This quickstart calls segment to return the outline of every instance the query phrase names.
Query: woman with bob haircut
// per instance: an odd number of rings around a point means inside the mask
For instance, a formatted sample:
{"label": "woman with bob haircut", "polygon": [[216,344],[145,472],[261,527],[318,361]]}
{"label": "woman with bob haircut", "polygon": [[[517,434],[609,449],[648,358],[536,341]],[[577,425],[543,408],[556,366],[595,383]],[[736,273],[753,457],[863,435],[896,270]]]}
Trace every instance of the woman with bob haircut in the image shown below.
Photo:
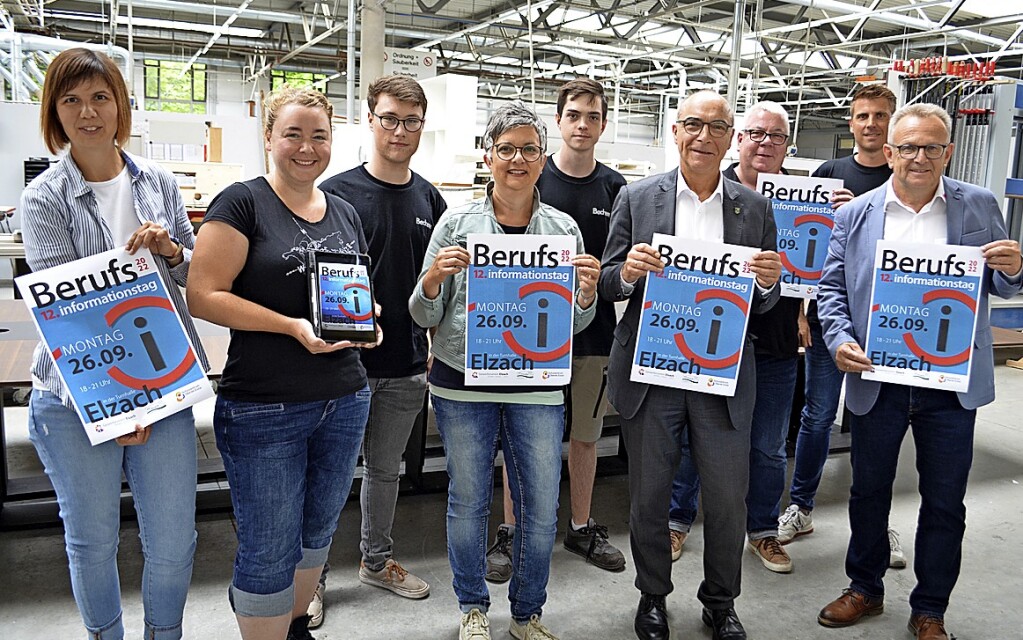
{"label": "woman with bob haircut", "polygon": [[523,102],[511,102],[495,110],[484,132],[485,162],[494,175],[484,197],[445,213],[434,229],[417,285],[408,302],[411,315],[420,326],[436,328],[431,350],[434,359],[429,378],[432,403],[445,450],[449,480],[447,516],[447,543],[455,593],[461,612],[459,640],[489,640],[489,592],[485,582],[487,530],[492,499],[495,458],[500,439],[518,528],[513,539],[513,574],[509,584],[511,611],[510,635],[519,640],[558,640],[541,621],[555,538],[565,416],[563,387],[465,386],[466,272],[472,258],[464,246],[469,233],[559,235],[572,237],[576,246],[576,285],[573,298],[573,333],[578,333],[594,319],[599,260],[585,253],[583,239],[577,223],[568,215],[541,202],[535,185],[546,161],[546,126]]}
{"label": "woman with bob haircut", "polygon": [[330,163],[332,105],[316,90],[285,87],[267,99],[264,141],[274,165],[268,175],[229,186],[211,202],[200,233],[187,294],[190,308],[196,316],[233,329],[228,356],[219,387],[214,419],[215,435],[230,485],[238,538],[230,600],[244,640],[310,639],[307,610],[329,551],[331,539],[350,490],[368,416],[371,394],[356,346],[373,347],[344,341],[329,344],[315,335],[309,316],[306,256],[311,251],[366,253],[367,247],[359,217],[350,203],[316,188],[315,181]]}
{"label": "woman with bob haircut", "polygon": [[[192,409],[182,411],[132,433],[92,447],[50,353],[40,344],[36,350],[32,369],[33,387],[29,408],[28,432],[55,490],[63,521],[73,594],[91,639],[118,640],[124,637],[117,559],[122,472],[133,494],[144,558],[142,585],[145,639],[181,639],[183,611],[192,571],[195,544],[196,440]],[[53,154],[68,149],[60,160],[26,186],[20,202],[26,257],[32,270],[42,270],[122,246],[133,252],[145,246],[152,252],[165,283],[186,284],[194,238],[175,179],[164,168],[122,150],[130,134],[131,112],[127,88],[118,68],[105,54],[75,47],[58,54],[46,73],[41,106],[41,131],[47,147]],[[168,286],[169,295],[205,370],[209,367],[178,287]]]}

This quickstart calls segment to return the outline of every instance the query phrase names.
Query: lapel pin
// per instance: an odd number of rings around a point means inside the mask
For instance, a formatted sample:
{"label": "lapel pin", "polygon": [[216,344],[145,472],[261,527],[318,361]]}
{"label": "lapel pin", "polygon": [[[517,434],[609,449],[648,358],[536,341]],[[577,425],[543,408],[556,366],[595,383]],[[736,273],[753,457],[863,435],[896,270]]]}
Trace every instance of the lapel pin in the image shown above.
{"label": "lapel pin", "polygon": [[734,214],[736,215],[740,215],[741,213],[741,208],[737,206],[735,207],[734,208]]}

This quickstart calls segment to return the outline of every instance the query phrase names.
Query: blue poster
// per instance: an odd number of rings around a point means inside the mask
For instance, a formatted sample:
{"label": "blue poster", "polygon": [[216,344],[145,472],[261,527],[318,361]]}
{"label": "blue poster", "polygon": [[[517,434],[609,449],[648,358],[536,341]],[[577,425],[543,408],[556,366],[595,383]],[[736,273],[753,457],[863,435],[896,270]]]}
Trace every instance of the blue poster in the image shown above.
{"label": "blue poster", "polygon": [[465,385],[487,386],[562,386],[570,383],[574,309],[575,271],[572,261],[576,254],[576,238],[571,236],[468,234],[466,247],[472,258],[467,280]]}
{"label": "blue poster", "polygon": [[874,371],[862,374],[862,379],[961,392],[967,391],[971,366],[978,307],[985,262],[980,248],[938,244],[916,244],[882,240],[877,243],[867,340],[864,350],[874,365]]}
{"label": "blue poster", "polygon": [[756,189],[771,200],[777,229],[777,245],[783,268],[779,284],[782,296],[815,299],[834,224],[834,211],[830,203],[831,191],[843,186],[843,180],[788,175],[759,173]]}
{"label": "blue poster", "polygon": [[148,249],[130,255],[120,248],[17,278],[17,283],[43,341],[69,391],[92,444],[98,444],[135,430],[136,425],[146,426],[214,395]]}
{"label": "blue poster", "polygon": [[759,249],[749,247],[691,240],[654,233],[652,245],[660,254],[666,268],[660,273],[647,276],[639,331],[630,379],[636,382],[726,396],[734,396],[756,277],[749,268],[749,262]]}

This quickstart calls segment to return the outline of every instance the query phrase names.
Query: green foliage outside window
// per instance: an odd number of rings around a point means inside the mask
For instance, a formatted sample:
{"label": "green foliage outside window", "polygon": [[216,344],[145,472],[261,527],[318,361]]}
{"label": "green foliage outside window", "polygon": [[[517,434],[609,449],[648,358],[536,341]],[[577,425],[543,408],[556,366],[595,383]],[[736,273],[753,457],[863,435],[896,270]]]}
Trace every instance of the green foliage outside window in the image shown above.
{"label": "green foliage outside window", "polygon": [[185,62],[178,62],[158,60],[144,60],[145,110],[185,113],[206,113],[207,70],[205,64],[193,64],[185,74],[180,73],[185,66]]}
{"label": "green foliage outside window", "polygon": [[[328,75],[320,73],[277,70],[271,70],[271,91],[275,90],[285,84],[298,88],[309,86],[316,82],[325,79]],[[324,92],[324,87],[319,87],[319,89]]]}

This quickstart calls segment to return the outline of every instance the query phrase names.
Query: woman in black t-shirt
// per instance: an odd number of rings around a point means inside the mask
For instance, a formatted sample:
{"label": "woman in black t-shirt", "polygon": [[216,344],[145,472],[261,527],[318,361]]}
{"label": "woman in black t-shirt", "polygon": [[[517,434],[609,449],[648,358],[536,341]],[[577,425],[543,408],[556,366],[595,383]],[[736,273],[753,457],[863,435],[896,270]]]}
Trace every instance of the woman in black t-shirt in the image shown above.
{"label": "woman in black t-shirt", "polygon": [[265,144],[274,164],[269,175],[228,187],[210,204],[194,254],[187,292],[190,311],[196,316],[232,328],[231,342],[218,394],[213,427],[230,485],[239,536],[230,598],[244,640],[310,638],[306,610],[316,586],[341,511],[348,496],[368,414],[370,393],[358,353],[351,342],[327,343],[316,336],[310,322],[305,258],[308,251],[365,252],[366,244],[358,215],[347,202],[316,189],[314,182],[330,163],[332,107],[320,92],[287,88],[270,96],[266,108]]}

